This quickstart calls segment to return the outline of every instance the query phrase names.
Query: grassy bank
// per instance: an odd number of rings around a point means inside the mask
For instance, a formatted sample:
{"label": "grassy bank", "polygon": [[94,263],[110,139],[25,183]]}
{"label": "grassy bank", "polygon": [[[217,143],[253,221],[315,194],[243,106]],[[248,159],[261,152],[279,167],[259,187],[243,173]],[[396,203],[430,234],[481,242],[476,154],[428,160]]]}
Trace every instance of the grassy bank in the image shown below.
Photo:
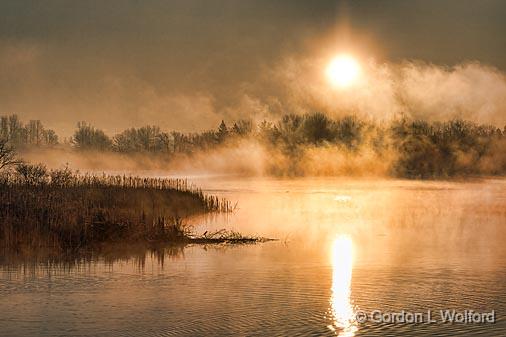
{"label": "grassy bank", "polygon": [[166,242],[189,243],[224,242],[232,239],[238,242],[253,240],[235,235],[224,236],[194,237],[183,224],[184,219],[192,215],[208,212],[228,212],[232,210],[231,204],[226,200],[206,195],[199,189],[189,185],[186,180],[176,179],[163,179],[104,175],[100,176],[88,175],[80,175],[67,169],[47,171],[43,166],[22,164],[17,167],[16,173],[4,174],[0,179],[0,248],[20,251],[33,249],[76,250],[108,243],[155,243]]}

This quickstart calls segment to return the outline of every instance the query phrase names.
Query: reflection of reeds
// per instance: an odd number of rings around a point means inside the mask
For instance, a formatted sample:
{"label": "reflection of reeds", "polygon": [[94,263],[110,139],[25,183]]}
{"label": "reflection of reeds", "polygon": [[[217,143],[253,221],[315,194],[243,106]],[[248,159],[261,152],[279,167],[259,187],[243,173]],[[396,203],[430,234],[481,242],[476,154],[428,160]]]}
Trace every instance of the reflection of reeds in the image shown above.
{"label": "reflection of reeds", "polygon": [[189,238],[181,219],[187,216],[200,213],[217,211],[226,212],[233,210],[228,200],[206,195],[183,179],[165,179],[102,175],[104,176],[80,175],[64,170],[38,175],[33,179],[34,175],[5,175],[0,180],[0,248],[22,251],[37,248],[49,248],[59,250],[74,250],[89,246],[109,242],[182,242]]}
{"label": "reflection of reeds", "polygon": [[39,247],[35,249],[17,249],[0,248],[0,272],[14,273],[21,272],[21,275],[41,275],[61,272],[65,273],[85,269],[99,265],[112,266],[117,263],[130,263],[139,270],[144,270],[148,261],[152,261],[163,268],[167,260],[173,260],[184,256],[184,249],[190,244],[200,244],[206,250],[211,248],[223,250],[239,244],[251,244],[259,242],[271,241],[271,239],[256,237],[246,237],[234,232],[221,230],[214,233],[197,237],[189,236],[182,242],[130,242],[126,244],[119,242],[111,242],[96,244],[91,247],[75,250],[58,251],[50,247]]}
{"label": "reflection of reeds", "polygon": [[84,268],[101,263],[111,266],[118,262],[132,262],[134,266],[142,270],[145,266],[146,260],[151,259],[155,260],[159,265],[163,267],[166,259],[176,259],[183,256],[185,245],[177,243],[169,244],[159,244],[135,243],[127,245],[115,243],[110,243],[96,246],[92,249],[86,249],[78,251],[71,251],[63,252],[50,249],[38,249],[29,251],[21,252],[10,250],[4,250],[0,256],[0,271],[8,271],[21,270],[25,273],[60,271],[70,271],[76,268]]}

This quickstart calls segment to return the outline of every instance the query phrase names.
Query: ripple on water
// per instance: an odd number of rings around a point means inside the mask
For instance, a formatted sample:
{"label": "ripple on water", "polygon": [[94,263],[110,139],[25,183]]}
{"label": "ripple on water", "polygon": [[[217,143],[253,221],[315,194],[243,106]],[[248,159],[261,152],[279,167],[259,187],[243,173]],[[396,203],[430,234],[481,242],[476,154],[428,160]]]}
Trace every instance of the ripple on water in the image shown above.
{"label": "ripple on water", "polygon": [[[178,258],[166,256],[163,264],[150,254],[138,260],[104,261],[99,259],[62,270],[57,266],[36,268],[33,272],[10,267],[0,270],[0,336],[63,336],[72,335],[95,336],[334,336],[343,331],[335,324],[336,306],[332,299],[345,300],[353,310],[393,312],[448,309],[485,311],[496,310],[498,321],[494,324],[393,324],[368,322],[357,325],[356,336],[401,336],[506,335],[506,271],[505,228],[506,190],[502,182],[494,182],[494,187],[434,182],[421,187],[424,183],[391,182],[374,184],[329,182],[319,181],[316,194],[307,189],[307,183],[270,181],[266,191],[258,190],[253,184],[245,185],[234,181],[237,193],[221,186],[214,186],[216,191],[225,191],[232,200],[239,199],[240,210],[228,220],[237,223],[237,228],[254,228],[253,232],[268,235],[275,233],[300,235],[301,241],[238,247],[230,249],[190,247]],[[330,260],[329,244],[340,231],[346,231],[354,241],[356,253],[349,273],[338,272]],[[351,273],[348,290],[335,297],[335,283]],[[214,221],[216,226],[224,226],[218,216]],[[488,191],[483,199],[475,196],[483,191]],[[340,254],[337,259],[346,266],[346,261]],[[253,207],[262,205],[261,212]]]}

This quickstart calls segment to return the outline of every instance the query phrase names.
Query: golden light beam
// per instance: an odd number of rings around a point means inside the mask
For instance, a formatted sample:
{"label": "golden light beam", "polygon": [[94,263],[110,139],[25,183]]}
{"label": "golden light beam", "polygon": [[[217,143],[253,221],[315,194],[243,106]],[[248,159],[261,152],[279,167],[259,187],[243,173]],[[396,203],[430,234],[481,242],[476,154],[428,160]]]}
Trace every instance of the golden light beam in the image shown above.
{"label": "golden light beam", "polygon": [[353,243],[351,238],[346,235],[340,235],[334,240],[331,253],[333,274],[332,272],[331,305],[331,311],[333,318],[333,326],[329,327],[338,333],[339,337],[350,337],[355,335],[357,328],[354,311],[351,301],[351,286],[353,263]]}

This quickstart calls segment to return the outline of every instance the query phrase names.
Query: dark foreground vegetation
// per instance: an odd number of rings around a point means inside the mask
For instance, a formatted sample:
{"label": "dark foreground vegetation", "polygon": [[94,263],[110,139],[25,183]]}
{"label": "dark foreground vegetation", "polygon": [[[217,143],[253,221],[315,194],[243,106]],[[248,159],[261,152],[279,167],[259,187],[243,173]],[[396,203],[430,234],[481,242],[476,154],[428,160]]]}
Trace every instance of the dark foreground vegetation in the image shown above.
{"label": "dark foreground vegetation", "polygon": [[[72,148],[76,151],[99,151],[126,154],[145,154],[173,162],[218,149],[237,146],[242,141],[254,142],[262,147],[268,155],[264,157],[266,174],[281,175],[296,175],[315,174],[338,175],[343,173],[352,175],[361,170],[370,172],[379,166],[386,167],[380,172],[393,177],[412,178],[439,178],[474,175],[504,175],[506,171],[506,126],[502,128],[490,125],[482,125],[463,120],[452,120],[444,122],[427,121],[404,118],[383,122],[359,119],[355,116],[346,116],[334,119],[320,113],[301,115],[286,115],[273,122],[264,121],[256,125],[246,120],[237,121],[228,127],[223,121],[217,129],[198,133],[165,132],[155,125],[129,129],[111,137],[101,130],[83,122],[79,122],[72,138],[64,141],[64,145]],[[58,138],[52,130],[46,130],[39,121],[31,121],[25,125],[14,115],[1,118],[0,136],[18,149],[30,147],[48,147],[57,146]],[[336,168],[355,161],[343,172]],[[318,170],[310,170],[311,166],[316,166]],[[326,164],[334,160],[331,166]]]}
{"label": "dark foreground vegetation", "polygon": [[258,238],[243,237],[237,233],[222,231],[195,237],[183,221],[188,216],[208,212],[230,212],[233,208],[229,201],[203,194],[201,190],[189,185],[187,180],[147,178],[127,176],[95,175],[80,175],[68,169],[48,170],[42,165],[32,165],[17,162],[15,169],[0,174],[0,249],[22,252],[37,249],[60,251],[74,251],[96,247],[106,244],[220,243],[244,243],[260,241]]}

